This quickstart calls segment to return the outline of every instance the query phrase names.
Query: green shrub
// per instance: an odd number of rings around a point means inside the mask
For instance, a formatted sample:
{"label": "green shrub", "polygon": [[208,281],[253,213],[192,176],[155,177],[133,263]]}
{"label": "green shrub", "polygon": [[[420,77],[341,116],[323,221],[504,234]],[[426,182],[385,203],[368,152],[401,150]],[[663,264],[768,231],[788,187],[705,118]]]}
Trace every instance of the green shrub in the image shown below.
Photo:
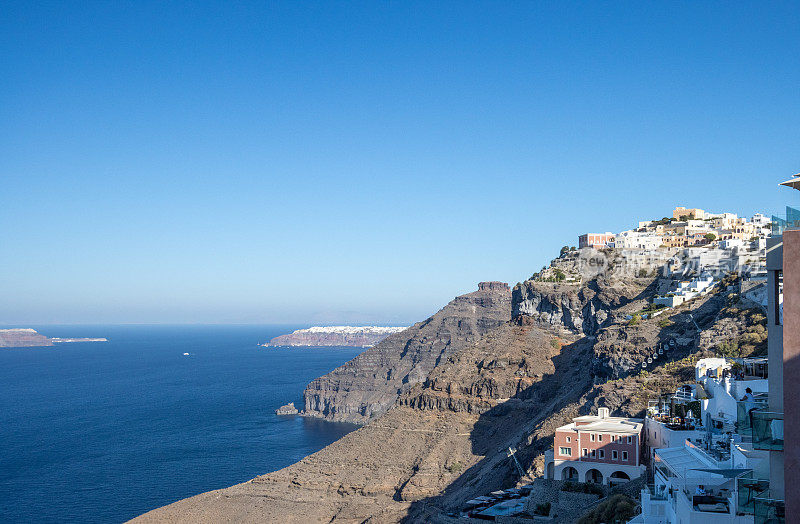
{"label": "green shrub", "polygon": [[456,474],[460,473],[463,468],[463,464],[460,461],[456,461],[444,467],[447,469],[449,473]]}
{"label": "green shrub", "polygon": [[562,486],[561,491],[593,494],[602,496],[604,493],[603,489],[600,485],[592,483],[586,483],[567,481]]}
{"label": "green shrub", "polygon": [[588,513],[583,516],[578,520],[578,524],[599,524],[603,523],[608,524],[619,523],[623,523],[628,521],[635,516],[635,512],[636,504],[631,498],[623,494],[618,494],[610,497]]}

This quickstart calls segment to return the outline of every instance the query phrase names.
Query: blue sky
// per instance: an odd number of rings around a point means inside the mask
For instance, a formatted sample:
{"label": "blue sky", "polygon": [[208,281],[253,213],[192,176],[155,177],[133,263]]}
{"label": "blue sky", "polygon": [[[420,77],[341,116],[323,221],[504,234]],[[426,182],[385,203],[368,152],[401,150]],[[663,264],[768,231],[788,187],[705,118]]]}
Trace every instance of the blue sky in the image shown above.
{"label": "blue sky", "polygon": [[796,197],[775,185],[800,169],[800,8],[796,2],[520,2],[286,2],[4,2],[0,21],[0,324],[137,322],[308,323],[408,323],[422,319],[481,280],[520,281],[531,275],[581,232],[627,229],[640,219],[665,216],[676,205],[747,214],[778,211]]}

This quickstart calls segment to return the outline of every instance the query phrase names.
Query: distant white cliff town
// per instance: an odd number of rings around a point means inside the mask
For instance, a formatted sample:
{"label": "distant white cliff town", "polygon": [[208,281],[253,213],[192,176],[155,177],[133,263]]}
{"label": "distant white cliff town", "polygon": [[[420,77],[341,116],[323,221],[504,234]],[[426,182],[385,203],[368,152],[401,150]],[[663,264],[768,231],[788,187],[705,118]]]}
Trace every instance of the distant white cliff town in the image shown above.
{"label": "distant white cliff town", "polygon": [[274,338],[267,343],[261,345],[265,347],[286,346],[333,346],[356,347],[371,347],[390,335],[404,331],[407,327],[364,326],[360,327],[348,326],[314,326],[309,328],[297,330],[289,334],[279,336]]}

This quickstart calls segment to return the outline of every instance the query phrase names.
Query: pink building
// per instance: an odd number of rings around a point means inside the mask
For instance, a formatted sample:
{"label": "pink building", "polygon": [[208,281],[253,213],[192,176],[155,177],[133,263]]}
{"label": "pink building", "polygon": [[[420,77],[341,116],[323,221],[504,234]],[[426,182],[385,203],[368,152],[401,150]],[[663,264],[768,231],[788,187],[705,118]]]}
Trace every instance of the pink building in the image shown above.
{"label": "pink building", "polygon": [[611,417],[607,408],[599,408],[597,416],[593,415],[578,417],[570,424],[557,428],[554,439],[554,449],[545,455],[547,479],[566,480],[612,484],[624,482],[641,476],[646,469],[641,463],[641,437],[643,425],[643,419]]}
{"label": "pink building", "polygon": [[588,233],[579,236],[578,243],[578,248],[584,248],[589,247],[597,249],[603,248],[607,248],[613,245],[615,237],[614,233],[607,232],[605,233]]}

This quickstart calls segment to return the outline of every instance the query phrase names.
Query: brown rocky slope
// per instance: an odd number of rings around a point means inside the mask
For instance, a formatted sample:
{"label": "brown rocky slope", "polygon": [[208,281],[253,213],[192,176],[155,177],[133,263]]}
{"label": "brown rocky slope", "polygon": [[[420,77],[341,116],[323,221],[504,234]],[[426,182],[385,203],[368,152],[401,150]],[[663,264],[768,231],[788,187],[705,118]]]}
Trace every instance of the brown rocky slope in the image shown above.
{"label": "brown rocky slope", "polygon": [[415,324],[402,332],[391,335],[345,364],[310,383],[304,392],[305,415],[325,418],[329,420],[364,423],[392,407],[399,397],[415,385],[424,381],[433,368],[452,354],[475,342],[483,335],[511,319],[511,294],[507,284],[496,282],[481,282],[477,291],[457,297],[438,312],[424,321]]}
{"label": "brown rocky slope", "polygon": [[[387,412],[337,442],[287,468],[223,490],[202,494],[143,515],[140,522],[420,522],[447,521],[444,515],[476,495],[515,484],[520,479],[505,452],[510,447],[518,448],[520,461],[531,474],[541,473],[543,452],[552,445],[553,430],[573,417],[605,405],[617,414],[640,415],[649,396],[673,389],[690,375],[693,360],[715,349],[714,340],[703,333],[729,332],[732,317],[746,323],[758,316],[730,314],[730,293],[720,290],[706,298],[694,300],[660,317],[631,324],[624,317],[641,309],[658,283],[654,277],[619,279],[607,274],[573,285],[529,281],[515,287],[515,318],[486,331],[482,337],[441,359],[424,380],[405,389]],[[653,360],[653,348],[675,339],[676,345]],[[523,312],[523,302],[540,304]],[[581,322],[552,320],[582,317]]]}

